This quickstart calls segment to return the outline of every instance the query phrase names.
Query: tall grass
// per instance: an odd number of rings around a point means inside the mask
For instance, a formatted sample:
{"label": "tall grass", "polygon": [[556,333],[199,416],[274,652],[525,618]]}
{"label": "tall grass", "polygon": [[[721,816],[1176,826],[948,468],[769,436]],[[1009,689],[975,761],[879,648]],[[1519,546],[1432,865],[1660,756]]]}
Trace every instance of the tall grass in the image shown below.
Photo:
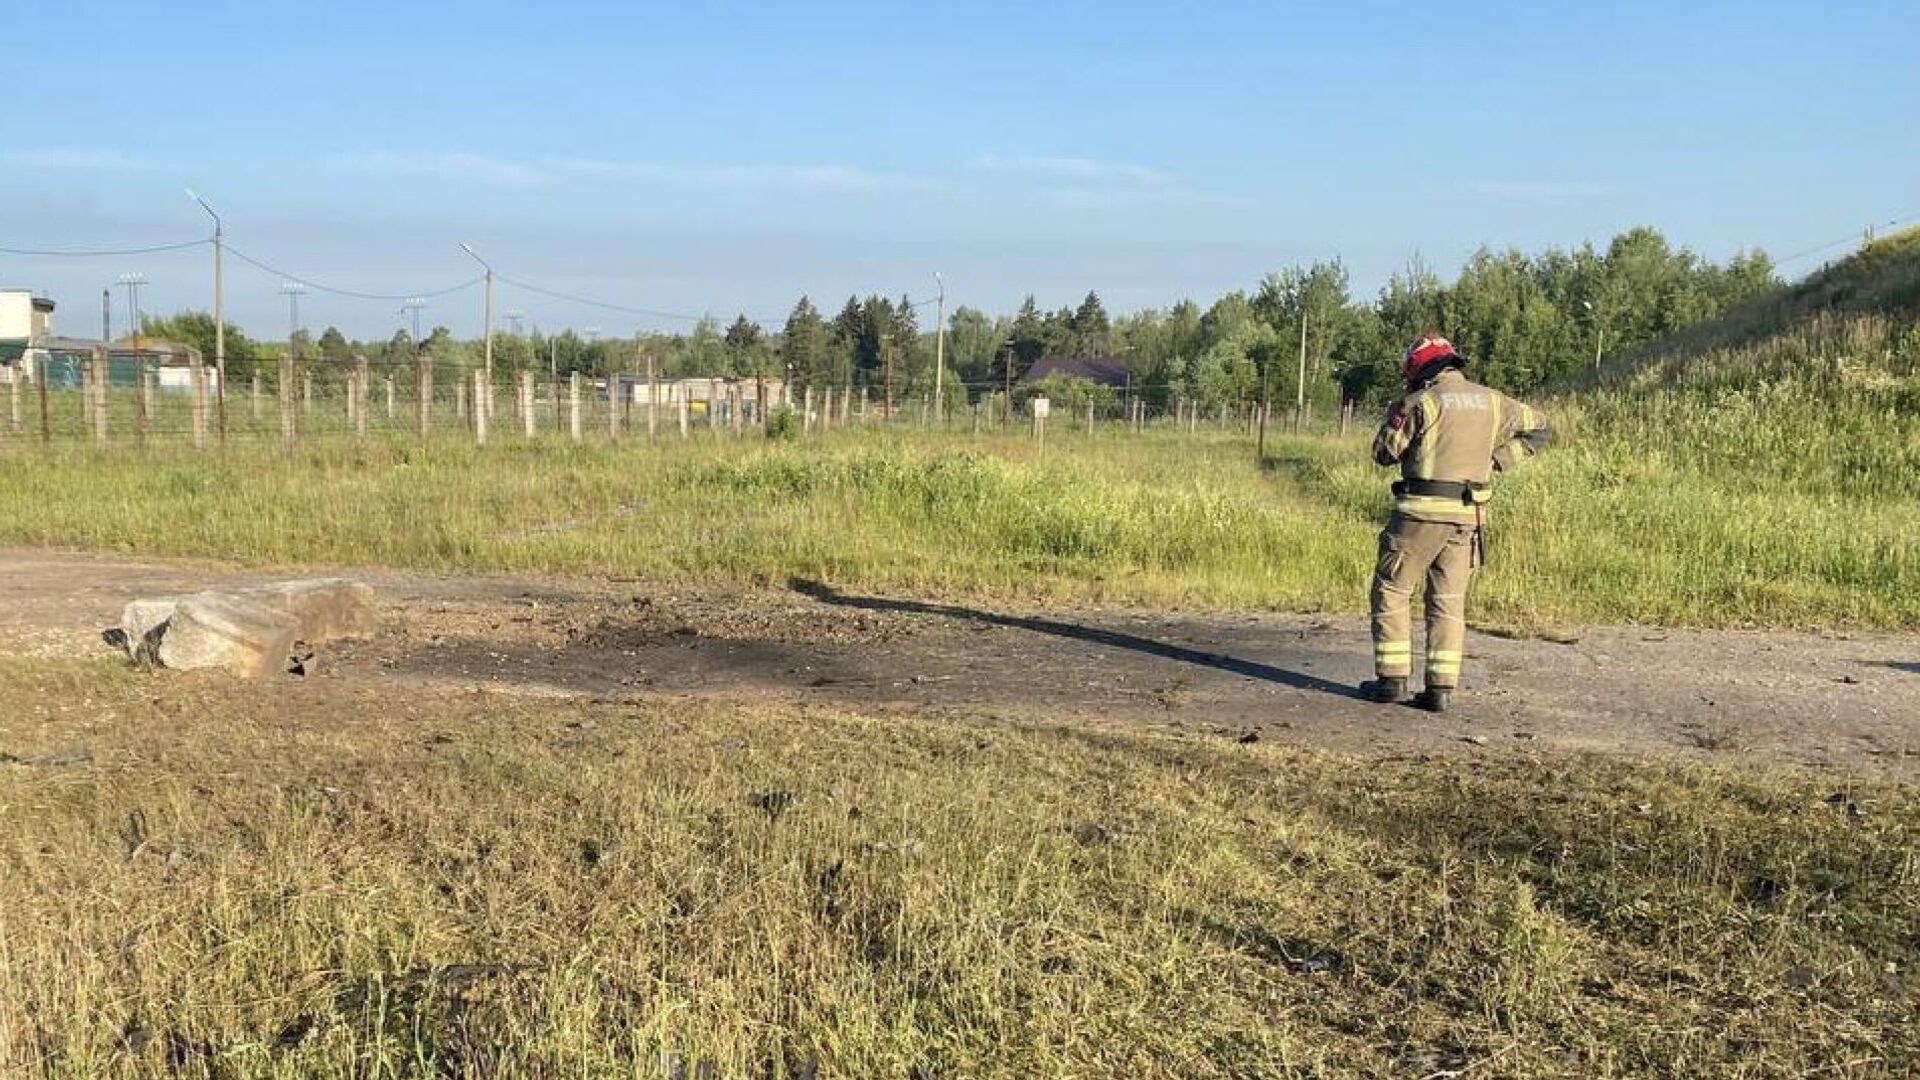
{"label": "tall grass", "polygon": [[[844,430],[796,444],[701,433],[691,441],[526,441],[505,435],[481,451],[448,434],[422,445],[390,432],[359,443],[342,433],[312,437],[292,456],[256,439],[204,454],[157,441],[144,451],[92,449],[81,440],[0,443],[0,541],[206,556],[257,564],[331,563],[778,582],[799,573],[850,586],[1047,600],[1328,610],[1358,609],[1371,563],[1371,533],[1387,513],[1386,476],[1368,463],[1362,439],[1275,438],[1259,463],[1246,436],[1217,430],[1082,433],[1076,426],[1040,446],[1020,436],[947,434],[913,428]],[[1669,624],[1920,626],[1920,327],[1915,324],[1920,234],[1890,239],[1789,294],[1676,338],[1546,402],[1561,439],[1538,463],[1508,479],[1494,511],[1493,558],[1475,602],[1476,617],[1506,622],[1647,620]]]}
{"label": "tall grass", "polygon": [[[1056,438],[1044,453],[1022,438],[944,439],[924,434],[859,432],[799,445],[721,439],[627,446],[502,443],[481,450],[456,442],[316,440],[291,458],[272,447],[238,443],[217,454],[158,448],[142,459],[77,447],[10,456],[0,471],[3,541],[204,556],[259,565],[332,564],[774,582],[805,574],[856,587],[1027,600],[1354,611],[1363,600],[1373,530],[1386,512],[1385,476],[1367,464],[1359,441],[1276,438],[1263,469],[1243,437],[1170,433]],[[1920,625],[1920,508],[1896,495],[1915,432],[1912,416],[1860,405],[1850,421],[1889,455],[1770,456],[1821,415],[1818,398],[1729,421],[1710,397],[1668,390],[1642,407],[1593,398],[1555,412],[1574,437],[1508,483],[1493,514],[1492,566],[1480,588],[1476,616],[1504,622],[1639,620],[1689,624]],[[1775,480],[1758,471],[1773,459],[1783,464]]]}

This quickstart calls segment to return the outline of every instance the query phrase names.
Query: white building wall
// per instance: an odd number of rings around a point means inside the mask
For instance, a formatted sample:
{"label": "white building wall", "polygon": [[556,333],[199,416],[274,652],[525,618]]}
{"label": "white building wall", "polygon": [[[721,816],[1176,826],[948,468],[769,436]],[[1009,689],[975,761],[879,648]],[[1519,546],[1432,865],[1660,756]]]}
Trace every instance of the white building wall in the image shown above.
{"label": "white building wall", "polygon": [[31,336],[38,337],[43,332],[34,317],[31,292],[24,289],[0,289],[0,339],[24,339]]}

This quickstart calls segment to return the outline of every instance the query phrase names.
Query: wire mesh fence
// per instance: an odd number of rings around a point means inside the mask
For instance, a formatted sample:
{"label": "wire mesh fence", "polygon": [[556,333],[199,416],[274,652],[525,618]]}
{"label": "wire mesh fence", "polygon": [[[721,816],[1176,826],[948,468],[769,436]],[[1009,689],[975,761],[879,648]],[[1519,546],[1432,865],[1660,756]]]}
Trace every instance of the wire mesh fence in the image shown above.
{"label": "wire mesh fence", "polygon": [[230,440],[277,440],[291,447],[309,439],[465,437],[480,445],[515,439],[597,440],[742,437],[775,426],[784,433],[809,435],[849,428],[917,428],[959,435],[1017,432],[1041,439],[1119,432],[1256,433],[1264,423],[1279,430],[1345,434],[1353,421],[1350,407],[1316,417],[1310,409],[1264,408],[1260,403],[1192,400],[1161,392],[1106,388],[1050,399],[1031,388],[948,383],[941,394],[858,385],[796,385],[780,379],[706,377],[650,380],[634,374],[597,377],[577,372],[476,367],[428,361],[270,361],[235,368],[224,386],[215,366],[119,356],[28,358],[0,368],[1,447],[53,443],[142,446],[148,443],[216,447]]}

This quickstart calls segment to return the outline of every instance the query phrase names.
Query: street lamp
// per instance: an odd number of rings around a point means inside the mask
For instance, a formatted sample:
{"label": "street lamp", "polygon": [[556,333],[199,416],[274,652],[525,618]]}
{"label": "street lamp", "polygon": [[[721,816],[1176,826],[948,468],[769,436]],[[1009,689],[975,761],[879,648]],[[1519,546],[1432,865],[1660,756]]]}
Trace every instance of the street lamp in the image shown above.
{"label": "street lamp", "polygon": [[215,338],[215,354],[217,377],[216,402],[218,434],[224,444],[227,434],[226,391],[227,385],[224,328],[223,279],[223,221],[204,198],[188,187],[186,194],[194,200],[214,221],[213,248],[213,314]]}
{"label": "street lamp", "polygon": [[1590,300],[1582,300],[1582,306],[1588,313],[1596,335],[1594,366],[1596,370],[1601,366],[1603,351],[1603,343],[1604,329],[1600,324],[1598,311]]}
{"label": "street lamp", "polygon": [[[475,252],[471,245],[463,242],[460,247],[485,269],[485,314],[484,359],[485,377],[489,388],[493,387],[493,290],[495,273],[490,264]],[[490,391],[487,397],[491,397]]]}
{"label": "street lamp", "polygon": [[936,334],[936,363],[934,397],[937,418],[944,423],[946,414],[944,405],[943,386],[944,356],[944,341],[946,332],[944,279],[938,271],[934,275],[938,288],[938,300]]}

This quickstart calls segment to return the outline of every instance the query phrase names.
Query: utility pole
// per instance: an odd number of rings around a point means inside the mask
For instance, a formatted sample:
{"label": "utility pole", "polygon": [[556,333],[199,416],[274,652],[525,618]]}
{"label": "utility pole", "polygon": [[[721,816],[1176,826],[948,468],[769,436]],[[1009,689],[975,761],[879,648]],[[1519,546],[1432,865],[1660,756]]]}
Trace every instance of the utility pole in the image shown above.
{"label": "utility pole", "polygon": [[424,299],[417,297],[410,297],[402,305],[401,310],[403,314],[410,317],[411,341],[413,348],[417,350],[420,346],[420,312],[426,305]]}
{"label": "utility pole", "polygon": [[1594,361],[1594,369],[1598,371],[1602,362],[1603,352],[1604,330],[1600,323],[1598,310],[1590,300],[1582,300],[1582,306],[1587,311],[1593,325],[1596,339]]}
{"label": "utility pole", "polygon": [[1296,408],[1294,426],[1298,432],[1304,413],[1304,398],[1306,367],[1307,329],[1308,315],[1304,288],[1302,292],[1301,331],[1299,354],[1298,380],[1296,388]]}
{"label": "utility pole", "polygon": [[296,282],[284,282],[280,292],[288,297],[290,315],[288,349],[281,365],[281,398],[283,443],[290,450],[297,441],[300,424],[300,400],[297,386],[299,354],[299,325],[298,298],[307,291],[306,287]]}
{"label": "utility pole", "polygon": [[[144,440],[145,430],[149,419],[140,404],[146,401],[146,368],[142,348],[138,289],[148,280],[143,273],[133,272],[121,275],[120,280],[127,287],[129,299],[129,312],[134,350],[134,367],[136,383],[136,400],[138,411],[138,433]],[[109,295],[103,289],[103,341],[106,345],[103,355],[107,367],[100,372],[103,402],[110,369]]]}
{"label": "utility pole", "polygon": [[306,286],[295,282],[284,282],[280,292],[288,297],[290,315],[289,346],[290,354],[297,360],[298,340],[300,330],[299,307],[299,297],[309,291]]}
{"label": "utility pole", "polygon": [[485,269],[484,333],[484,366],[487,389],[486,402],[478,406],[485,409],[491,405],[493,377],[493,292],[495,275],[492,266],[479,256],[469,244],[461,243],[462,249]]}
{"label": "utility pole", "polygon": [[945,290],[942,275],[936,271],[934,275],[939,288],[938,299],[936,333],[936,363],[934,395],[935,399],[935,414],[938,421],[944,426],[945,415],[943,389],[944,353],[944,343],[946,328],[944,312]]}
{"label": "utility pole", "polygon": [[1014,340],[1010,338],[1004,342],[1006,358],[1003,364],[1004,384],[1003,409],[1003,428],[1011,423],[1012,402],[1011,391],[1013,379],[1012,369],[1017,357]]}
{"label": "utility pole", "polygon": [[214,220],[213,249],[213,314],[215,334],[215,358],[218,384],[216,398],[217,424],[220,441],[224,444],[227,434],[226,390],[227,380],[224,326],[223,281],[223,224],[219,216],[208,203],[191,189],[187,189],[187,194],[199,204]]}
{"label": "utility pole", "polygon": [[1261,400],[1257,444],[1257,463],[1263,467],[1265,462],[1265,448],[1267,425],[1271,402],[1270,385],[1271,362],[1272,357],[1269,351],[1268,362],[1261,365]]}

